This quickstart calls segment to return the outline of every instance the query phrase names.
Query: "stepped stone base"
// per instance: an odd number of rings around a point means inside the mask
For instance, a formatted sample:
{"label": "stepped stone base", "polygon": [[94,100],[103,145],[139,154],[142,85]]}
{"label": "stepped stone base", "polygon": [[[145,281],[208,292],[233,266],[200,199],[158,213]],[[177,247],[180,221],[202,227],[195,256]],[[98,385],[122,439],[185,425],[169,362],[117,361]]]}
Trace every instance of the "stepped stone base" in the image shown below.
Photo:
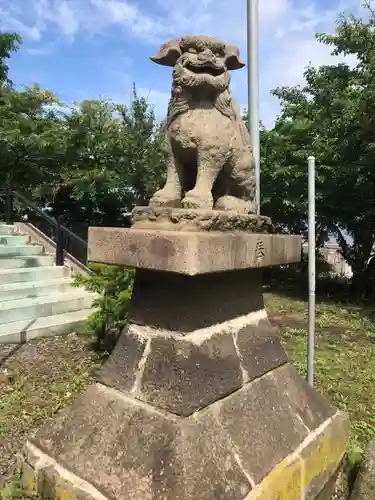
{"label": "stepped stone base", "polygon": [[[262,297],[260,270],[256,268],[188,275],[184,262],[180,261],[181,274],[170,272],[171,259],[158,264],[164,270],[137,269],[128,327],[122,334],[111,356],[99,374],[96,382],[69,409],[62,412],[27,443],[22,461],[23,481],[30,493],[38,493],[42,499],[81,500],[328,500],[332,480],[347,449],[348,417],[332,408],[328,401],[306,383],[289,363],[275,330],[269,324]],[[159,232],[149,235],[149,245],[142,247],[143,231],[112,230],[111,242],[138,241],[140,259],[150,259],[150,248],[161,236]],[[175,237],[174,249],[187,240]],[[179,261],[172,257],[173,266],[177,266]],[[205,234],[215,240],[215,234]]]}
{"label": "stepped stone base", "polygon": [[94,385],[66,412],[43,429],[36,439],[27,443],[23,465],[23,482],[28,491],[44,498],[69,499],[140,499],[211,500],[223,499],[292,500],[324,498],[320,494],[336,471],[345,452],[348,427],[347,417],[340,413],[334,413],[324,399],[308,388],[289,365],[284,365],[201,411],[184,418],[165,412],[99,383]]}
{"label": "stepped stone base", "polygon": [[290,367],[284,367],[236,394],[216,403],[206,411],[185,419],[166,415],[100,384],[93,385],[69,412],[44,431],[44,437],[39,437],[37,448],[31,443],[27,443],[24,467],[24,482],[30,492],[41,494],[42,498],[75,499],[166,499],[285,499],[316,498],[336,469],[344,453],[347,430],[347,418],[338,412],[311,431],[298,417],[298,413],[288,408],[289,399],[271,415],[263,390],[275,391],[281,379],[290,377]]}

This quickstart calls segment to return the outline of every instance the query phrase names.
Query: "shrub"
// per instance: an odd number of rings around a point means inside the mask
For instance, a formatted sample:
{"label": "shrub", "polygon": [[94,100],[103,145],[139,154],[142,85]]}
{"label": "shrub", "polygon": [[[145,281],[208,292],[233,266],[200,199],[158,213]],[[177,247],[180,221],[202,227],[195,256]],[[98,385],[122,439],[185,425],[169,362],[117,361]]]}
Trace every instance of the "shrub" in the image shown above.
{"label": "shrub", "polygon": [[110,351],[127,322],[128,313],[132,292],[134,277],[134,270],[120,266],[96,264],[89,264],[92,275],[74,275],[73,285],[79,287],[84,287],[86,290],[97,293],[100,295],[94,302],[93,306],[98,309],[88,319],[86,327],[86,332],[94,337],[98,348]]}

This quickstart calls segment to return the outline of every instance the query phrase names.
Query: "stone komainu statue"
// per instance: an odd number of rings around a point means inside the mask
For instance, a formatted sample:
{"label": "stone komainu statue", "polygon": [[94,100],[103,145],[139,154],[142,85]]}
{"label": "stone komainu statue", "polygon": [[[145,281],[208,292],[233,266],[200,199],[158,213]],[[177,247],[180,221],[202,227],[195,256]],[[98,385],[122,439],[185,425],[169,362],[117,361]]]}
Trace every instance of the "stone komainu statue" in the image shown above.
{"label": "stone komainu statue", "polygon": [[229,71],[245,67],[239,58],[239,49],[235,46],[226,44],[213,38],[201,36],[185,36],[162,45],[158,54],[150,59],[159,64],[173,67],[173,83],[167,118],[166,147],[170,154],[165,186],[154,194],[149,206],[182,207],[192,209],[205,209],[232,210],[243,213],[253,213],[255,188],[254,161],[249,133],[240,115],[240,111],[229,90],[230,78]]}

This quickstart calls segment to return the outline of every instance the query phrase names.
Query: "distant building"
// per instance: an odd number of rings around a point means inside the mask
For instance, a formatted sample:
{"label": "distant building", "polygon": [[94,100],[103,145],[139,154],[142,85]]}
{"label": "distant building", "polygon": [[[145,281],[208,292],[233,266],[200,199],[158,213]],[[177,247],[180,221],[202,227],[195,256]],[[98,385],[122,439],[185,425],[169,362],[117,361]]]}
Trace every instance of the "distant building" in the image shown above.
{"label": "distant building", "polygon": [[321,253],[324,257],[327,263],[331,265],[335,274],[349,278],[353,275],[351,267],[342,255],[340,246],[337,243],[329,242],[321,249]]}
{"label": "distant building", "polygon": [[[327,263],[331,265],[333,273],[337,275],[346,277],[347,278],[351,278],[353,274],[351,267],[342,255],[341,253],[341,249],[337,242],[331,240],[325,244],[323,248],[320,249],[320,252],[323,256]],[[306,253],[308,250],[308,244],[305,240],[303,243],[303,248]]]}

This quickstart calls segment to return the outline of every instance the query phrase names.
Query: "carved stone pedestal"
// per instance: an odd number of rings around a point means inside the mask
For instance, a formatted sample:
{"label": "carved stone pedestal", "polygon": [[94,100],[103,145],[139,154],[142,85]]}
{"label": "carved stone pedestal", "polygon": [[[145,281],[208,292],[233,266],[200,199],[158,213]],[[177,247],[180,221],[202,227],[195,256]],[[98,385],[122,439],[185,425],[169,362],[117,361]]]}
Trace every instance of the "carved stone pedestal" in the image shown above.
{"label": "carved stone pedestal", "polygon": [[145,229],[90,228],[89,236],[90,260],[137,267],[129,324],[95,383],[72,406],[46,425],[26,446],[23,463],[24,484],[43,498],[99,500],[275,500],[328,499],[333,478],[345,453],[348,429],[347,417],[337,411],[317,392],[309,387],[288,362],[276,332],[269,324],[263,302],[260,267],[298,261],[300,257],[300,237],[239,232],[201,232]]}

